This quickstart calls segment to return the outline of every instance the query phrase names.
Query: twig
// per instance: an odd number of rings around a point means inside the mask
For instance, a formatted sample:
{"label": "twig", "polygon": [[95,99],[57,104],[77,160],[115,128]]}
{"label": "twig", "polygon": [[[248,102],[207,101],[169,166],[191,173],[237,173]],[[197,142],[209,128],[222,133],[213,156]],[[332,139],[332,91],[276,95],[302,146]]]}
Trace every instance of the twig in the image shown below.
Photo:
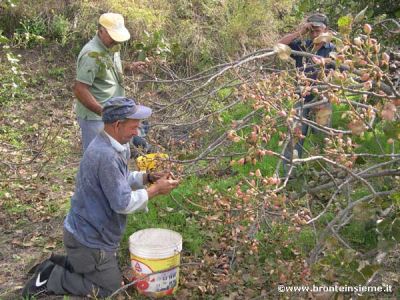
{"label": "twig", "polygon": [[360,203],[370,200],[371,200],[377,197],[386,196],[396,192],[396,190],[389,190],[391,191],[378,192],[373,195],[368,195],[361,198],[353,202],[349,203],[349,205],[344,209],[339,212],[333,220],[329,223],[324,231],[320,234],[319,238],[319,242],[314,248],[311,252],[309,260],[310,264],[315,262],[317,257],[322,250],[326,237],[330,234],[328,233],[331,232],[331,228],[345,216],[347,215],[347,214],[352,208]]}
{"label": "twig", "polygon": [[170,271],[180,267],[187,266],[197,265],[201,265],[201,263],[182,263],[173,267],[161,270],[147,274],[140,275],[140,277],[131,282],[130,283],[123,286],[111,294],[110,298],[111,298],[123,291],[124,291],[129,287],[133,285],[139,281],[143,280],[147,278],[152,275],[158,274]]}

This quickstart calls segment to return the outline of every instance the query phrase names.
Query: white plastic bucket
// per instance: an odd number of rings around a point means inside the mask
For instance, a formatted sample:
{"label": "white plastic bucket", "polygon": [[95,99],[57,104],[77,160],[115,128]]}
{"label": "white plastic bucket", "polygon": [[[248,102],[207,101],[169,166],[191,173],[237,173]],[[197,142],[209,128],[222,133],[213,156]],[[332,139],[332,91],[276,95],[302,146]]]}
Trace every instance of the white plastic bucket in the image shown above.
{"label": "white plastic bucket", "polygon": [[[182,236],[178,233],[168,229],[150,228],[138,231],[131,235],[129,239],[129,247],[134,278],[139,280],[135,285],[139,293],[152,297],[161,297],[166,295],[170,295],[176,292],[179,278],[180,253],[182,249]],[[140,279],[144,275],[153,273],[157,273]]]}

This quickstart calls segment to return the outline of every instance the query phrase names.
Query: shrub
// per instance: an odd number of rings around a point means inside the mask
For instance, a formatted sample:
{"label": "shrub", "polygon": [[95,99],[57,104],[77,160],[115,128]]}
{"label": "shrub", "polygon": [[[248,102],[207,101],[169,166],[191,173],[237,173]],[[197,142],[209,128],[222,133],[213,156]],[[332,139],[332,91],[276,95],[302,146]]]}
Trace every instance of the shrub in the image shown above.
{"label": "shrub", "polygon": [[37,16],[31,19],[25,17],[20,23],[20,27],[16,29],[13,39],[14,44],[21,47],[25,48],[29,48],[35,45],[42,43],[47,32],[47,27],[44,19],[39,16]]}
{"label": "shrub", "polygon": [[25,91],[26,83],[23,72],[19,64],[20,56],[13,54],[8,45],[3,47],[4,52],[4,56],[0,57],[0,97],[0,106],[9,102],[14,99],[21,99],[26,97],[27,95]]}
{"label": "shrub", "polygon": [[52,20],[50,30],[52,34],[52,37],[56,39],[62,46],[66,46],[65,45],[69,36],[71,32],[71,24],[67,18],[65,16],[61,15],[55,15],[53,19]]}

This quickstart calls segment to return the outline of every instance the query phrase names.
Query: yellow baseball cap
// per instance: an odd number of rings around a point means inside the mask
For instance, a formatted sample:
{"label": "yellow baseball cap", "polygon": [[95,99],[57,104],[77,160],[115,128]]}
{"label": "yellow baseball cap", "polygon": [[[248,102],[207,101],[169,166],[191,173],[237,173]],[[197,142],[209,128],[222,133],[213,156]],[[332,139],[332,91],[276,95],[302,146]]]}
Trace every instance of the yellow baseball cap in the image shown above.
{"label": "yellow baseball cap", "polygon": [[122,15],[121,14],[113,13],[105,13],[100,16],[99,20],[99,24],[105,28],[112,39],[117,42],[124,42],[130,39],[130,34],[128,30],[126,28],[124,24],[124,19]]}

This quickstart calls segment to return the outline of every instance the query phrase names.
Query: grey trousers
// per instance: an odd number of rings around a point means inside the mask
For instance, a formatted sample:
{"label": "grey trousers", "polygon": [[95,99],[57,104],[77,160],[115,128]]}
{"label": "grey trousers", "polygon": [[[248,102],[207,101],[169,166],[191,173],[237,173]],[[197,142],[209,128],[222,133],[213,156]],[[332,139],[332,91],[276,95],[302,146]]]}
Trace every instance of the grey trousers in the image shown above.
{"label": "grey trousers", "polygon": [[60,295],[69,295],[84,296],[91,295],[102,298],[110,295],[121,286],[122,278],[118,265],[115,252],[107,252],[103,250],[89,248],[81,244],[75,239],[71,233],[64,229],[64,244],[67,254],[67,259],[64,265],[56,265],[51,273],[47,286],[48,291]]}

